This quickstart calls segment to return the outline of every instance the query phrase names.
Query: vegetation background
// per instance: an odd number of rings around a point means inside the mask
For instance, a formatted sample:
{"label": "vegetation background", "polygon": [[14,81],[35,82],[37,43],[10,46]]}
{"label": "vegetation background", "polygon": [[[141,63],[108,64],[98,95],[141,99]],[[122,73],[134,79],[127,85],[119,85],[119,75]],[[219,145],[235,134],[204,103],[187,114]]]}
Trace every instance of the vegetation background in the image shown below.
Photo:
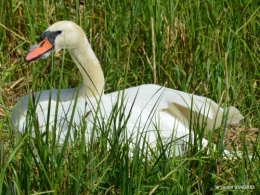
{"label": "vegetation background", "polygon": [[[225,1],[203,0],[192,1],[164,0],[108,0],[86,0],[78,1],[62,0],[52,1],[48,0],[38,1],[0,0],[0,94],[0,194],[217,194],[258,194],[260,190],[260,153],[258,132],[260,123],[260,70],[259,66],[260,42],[260,2],[250,0]],[[64,88],[77,86],[81,81],[80,74],[68,55],[56,55],[54,59],[50,58],[31,65],[26,65],[24,58],[31,44],[37,42],[39,36],[50,24],[62,20],[72,20],[83,28],[102,66],[106,80],[106,93],[146,83],[155,83],[179,90],[211,98],[224,107],[231,105],[236,106],[245,117],[241,125],[226,128],[224,124],[221,128],[209,135],[210,140],[218,145],[225,144],[231,150],[241,150],[242,156],[232,160],[224,159],[216,152],[209,155],[204,151],[193,150],[181,157],[169,158],[164,153],[148,160],[144,154],[137,154],[130,160],[127,151],[115,146],[112,151],[104,152],[107,148],[95,148],[85,144],[82,140],[72,145],[67,144],[62,147],[51,145],[41,138],[36,141],[29,136],[19,137],[13,134],[9,120],[10,110],[20,97],[30,92],[62,86]],[[246,189],[234,189],[243,185]],[[223,143],[223,134],[228,137]],[[62,75],[60,69],[64,63]],[[151,44],[155,40],[155,47]],[[156,71],[153,67],[156,62]]]}

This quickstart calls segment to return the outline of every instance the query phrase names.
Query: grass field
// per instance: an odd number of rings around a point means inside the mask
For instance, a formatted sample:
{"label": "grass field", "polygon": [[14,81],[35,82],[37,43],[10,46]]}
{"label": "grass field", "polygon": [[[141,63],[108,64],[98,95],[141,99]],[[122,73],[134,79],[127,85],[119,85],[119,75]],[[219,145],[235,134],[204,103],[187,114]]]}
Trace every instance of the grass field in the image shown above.
{"label": "grass field", "polygon": [[[0,194],[184,194],[258,194],[260,190],[260,149],[258,132],[260,124],[260,12],[260,4],[256,1],[245,0],[231,1],[225,0],[220,2],[211,0],[199,1],[136,0],[72,1],[67,0],[47,1],[36,1],[0,0],[0,7],[0,118]],[[10,119],[11,109],[20,97],[33,91],[39,91],[43,89],[77,87],[81,82],[80,74],[67,53],[63,56],[62,52],[50,58],[26,66],[24,59],[31,44],[36,42],[40,34],[51,24],[61,20],[72,20],[83,28],[102,66],[106,81],[106,93],[146,83],[155,83],[179,90],[211,98],[224,107],[232,105],[237,107],[246,118],[240,124],[226,128],[224,124],[217,130],[206,136],[218,146],[224,145],[232,151],[241,150],[242,156],[235,159],[224,159],[218,151],[208,154],[204,151],[190,150],[184,156],[171,158],[158,149],[158,153],[148,158],[146,151],[136,152],[129,159],[127,143],[117,142],[111,138],[112,148],[108,149],[100,139],[96,143],[86,144],[84,139],[80,138],[73,143],[60,146],[38,135],[37,141],[27,134],[19,137],[11,131]],[[153,67],[156,62],[156,72]]]}

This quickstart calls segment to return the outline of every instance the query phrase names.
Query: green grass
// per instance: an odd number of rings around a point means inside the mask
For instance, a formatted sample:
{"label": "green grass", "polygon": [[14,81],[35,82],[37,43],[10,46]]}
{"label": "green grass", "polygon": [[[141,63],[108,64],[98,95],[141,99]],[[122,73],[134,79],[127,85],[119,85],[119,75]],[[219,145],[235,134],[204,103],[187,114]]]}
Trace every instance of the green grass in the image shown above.
{"label": "green grass", "polygon": [[[252,150],[248,149],[246,141],[247,129],[260,127],[260,62],[259,53],[260,33],[259,29],[260,13],[260,4],[256,1],[168,1],[164,0],[132,1],[76,1],[72,4],[68,1],[31,1],[1,0],[0,5],[0,87],[0,194],[201,194],[256,194],[260,191],[259,152],[259,137],[252,145]],[[65,142],[64,146],[58,146],[54,137],[36,136],[36,141],[28,134],[20,136],[12,132],[9,118],[11,109],[19,97],[32,91],[39,91],[45,89],[75,87],[81,83],[80,74],[67,53],[28,65],[23,61],[31,42],[35,43],[39,35],[51,24],[60,20],[71,20],[82,26],[102,66],[106,80],[106,93],[146,83],[154,83],[151,18],[154,18],[154,30],[157,84],[211,98],[223,106],[235,105],[245,117],[242,128],[245,130],[241,137],[242,158],[235,160],[224,159],[214,152],[209,155],[205,152],[192,147],[184,156],[171,158],[165,151],[171,146],[159,145],[154,152],[136,148],[130,152],[128,139],[119,139],[125,130],[123,125],[115,129],[106,124],[101,129],[93,128],[100,136],[88,144],[84,138],[84,128],[87,124],[83,122],[73,143]],[[219,130],[209,135],[211,142],[217,137],[216,144],[222,146],[222,134],[225,128],[224,124]],[[253,185],[255,190],[216,189],[220,186],[240,186],[242,185]],[[107,136],[108,130],[117,132],[120,128],[121,135],[114,133],[112,137]],[[203,131],[195,126],[194,131]],[[129,153],[133,153],[133,157],[129,158]],[[252,159],[248,159],[248,154],[252,155]],[[121,112],[114,112],[120,117]],[[119,106],[122,113],[123,108]]]}

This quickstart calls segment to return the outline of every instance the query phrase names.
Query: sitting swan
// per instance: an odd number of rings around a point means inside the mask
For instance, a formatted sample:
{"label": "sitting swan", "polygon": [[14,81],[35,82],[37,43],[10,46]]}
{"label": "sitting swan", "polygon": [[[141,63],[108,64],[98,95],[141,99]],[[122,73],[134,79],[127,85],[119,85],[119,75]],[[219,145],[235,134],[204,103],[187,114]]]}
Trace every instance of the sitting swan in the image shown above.
{"label": "sitting swan", "polygon": [[[189,142],[189,136],[195,135],[190,131],[193,122],[199,121],[200,127],[207,127],[208,131],[218,128],[221,124],[223,118],[227,119],[227,124],[238,123],[243,117],[235,107],[229,107],[226,113],[229,113],[224,117],[224,110],[212,100],[207,98],[151,84],[143,85],[108,94],[103,95],[104,82],[104,78],[102,70],[98,60],[93,51],[83,30],[75,23],[68,21],[61,21],[53,24],[40,36],[41,41],[25,58],[26,62],[31,62],[41,58],[46,57],[54,50],[67,49],[78,68],[83,78],[83,83],[79,88],[46,90],[34,93],[24,97],[14,106],[11,117],[11,120],[14,130],[19,132],[24,133],[28,127],[29,105],[34,104],[35,113],[37,114],[38,126],[41,132],[45,132],[47,128],[51,130],[55,129],[61,144],[64,140],[68,131],[73,126],[74,130],[80,129],[82,120],[87,120],[85,130],[86,140],[90,141],[90,135],[94,127],[101,126],[105,123],[111,131],[117,127],[125,125],[127,138],[132,144],[145,142],[150,147],[154,147],[159,138],[165,143],[176,140],[176,146],[174,149],[176,155],[181,155],[183,144]],[[202,143],[204,147],[208,144],[207,140],[203,138]],[[115,111],[115,107],[120,107],[122,114]],[[69,136],[73,138],[73,132],[71,131]],[[140,139],[142,142],[137,142],[136,138]]]}

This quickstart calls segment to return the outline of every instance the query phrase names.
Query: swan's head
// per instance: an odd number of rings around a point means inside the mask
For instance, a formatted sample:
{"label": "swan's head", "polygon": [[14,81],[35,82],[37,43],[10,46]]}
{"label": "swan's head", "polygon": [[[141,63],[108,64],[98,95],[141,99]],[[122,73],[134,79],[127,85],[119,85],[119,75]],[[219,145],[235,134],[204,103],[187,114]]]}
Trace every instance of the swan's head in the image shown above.
{"label": "swan's head", "polygon": [[49,56],[52,51],[65,48],[71,50],[78,46],[84,38],[86,39],[84,31],[78,25],[73,22],[69,21],[60,21],[55,23],[48,28],[46,30],[43,34],[40,35],[40,41],[38,45],[32,46],[32,48],[25,58],[26,62],[31,62],[36,60],[40,58],[45,58]]}

